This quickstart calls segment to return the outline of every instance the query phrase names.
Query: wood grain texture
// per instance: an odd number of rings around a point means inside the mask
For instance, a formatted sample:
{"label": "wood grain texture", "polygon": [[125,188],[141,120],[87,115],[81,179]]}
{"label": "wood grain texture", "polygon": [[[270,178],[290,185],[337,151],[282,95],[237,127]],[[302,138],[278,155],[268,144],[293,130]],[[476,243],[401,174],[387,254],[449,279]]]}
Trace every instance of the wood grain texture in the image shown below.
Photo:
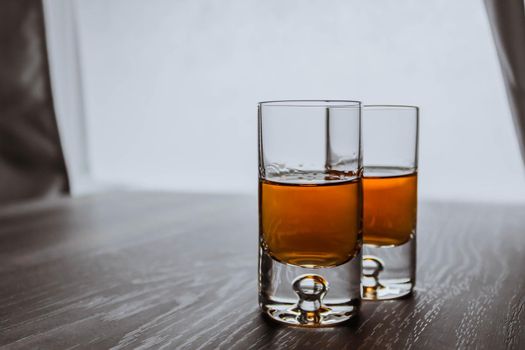
{"label": "wood grain texture", "polygon": [[415,294],[407,299],[383,302],[364,302],[360,317],[343,326],[323,329],[302,329],[276,325],[262,318],[258,312],[256,287],[257,219],[256,200],[252,197],[153,193],[115,193],[75,199],[65,199],[0,209],[0,349],[128,349],[262,349],[356,349],[525,349],[525,206],[436,203],[421,203],[418,232],[418,280]]}

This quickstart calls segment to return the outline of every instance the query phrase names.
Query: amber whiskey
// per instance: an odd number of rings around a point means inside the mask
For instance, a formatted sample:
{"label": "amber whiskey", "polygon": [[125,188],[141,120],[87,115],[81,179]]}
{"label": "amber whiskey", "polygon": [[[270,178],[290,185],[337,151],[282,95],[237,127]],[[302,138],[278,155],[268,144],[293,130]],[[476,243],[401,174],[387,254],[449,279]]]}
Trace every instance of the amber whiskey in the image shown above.
{"label": "amber whiskey", "polygon": [[379,246],[395,246],[400,245],[408,241],[415,230],[417,213],[417,173],[406,169],[398,168],[375,167],[365,169],[363,180],[364,210],[363,216],[364,220],[363,237],[363,243]]}
{"label": "amber whiskey", "polygon": [[354,178],[349,180],[329,181],[311,184],[262,180],[259,185],[260,215],[260,225],[262,244],[272,257],[280,262],[309,268],[337,266],[346,262],[354,256],[360,249],[362,229],[362,187],[360,178]]}

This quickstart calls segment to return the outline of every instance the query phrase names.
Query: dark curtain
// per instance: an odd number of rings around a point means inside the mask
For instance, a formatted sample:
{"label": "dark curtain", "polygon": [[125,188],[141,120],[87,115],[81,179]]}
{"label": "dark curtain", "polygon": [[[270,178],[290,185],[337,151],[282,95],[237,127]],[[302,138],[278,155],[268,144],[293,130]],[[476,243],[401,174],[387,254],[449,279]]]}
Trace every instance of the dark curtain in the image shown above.
{"label": "dark curtain", "polygon": [[525,165],[525,9],[524,0],[485,0],[486,7],[498,53],[499,58],[505,80],[508,95],[522,157]]}
{"label": "dark curtain", "polygon": [[0,205],[16,201],[63,194],[69,192],[69,185],[53,107],[47,57],[42,4],[40,0],[0,0]]}

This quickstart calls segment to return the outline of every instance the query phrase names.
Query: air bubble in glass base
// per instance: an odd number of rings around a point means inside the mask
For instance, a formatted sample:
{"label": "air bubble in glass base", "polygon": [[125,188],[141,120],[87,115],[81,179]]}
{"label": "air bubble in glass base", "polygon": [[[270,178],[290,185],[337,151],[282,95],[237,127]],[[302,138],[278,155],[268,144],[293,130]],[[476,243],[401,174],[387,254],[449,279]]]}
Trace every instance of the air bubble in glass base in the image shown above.
{"label": "air bubble in glass base", "polygon": [[365,300],[382,300],[395,299],[405,297],[412,293],[415,283],[416,270],[415,266],[416,262],[416,240],[414,234],[408,242],[399,246],[387,247],[378,247],[365,244],[363,249],[362,278],[362,298]]}
{"label": "air bubble in glass base", "polygon": [[332,326],[348,321],[358,313],[360,306],[360,287],[361,253],[357,254],[349,261],[339,266],[326,268],[304,268],[281,263],[273,259],[264,249],[260,247],[259,262],[259,303],[264,314],[276,322],[303,327],[317,327]]}

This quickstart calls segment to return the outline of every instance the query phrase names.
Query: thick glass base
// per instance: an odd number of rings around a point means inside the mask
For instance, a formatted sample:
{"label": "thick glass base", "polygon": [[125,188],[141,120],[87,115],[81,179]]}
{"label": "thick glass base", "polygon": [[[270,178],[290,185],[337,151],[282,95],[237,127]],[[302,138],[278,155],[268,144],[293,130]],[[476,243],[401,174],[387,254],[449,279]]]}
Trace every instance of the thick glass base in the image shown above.
{"label": "thick glass base", "polygon": [[367,300],[384,300],[401,298],[411,294],[415,285],[416,266],[416,244],[415,235],[412,235],[411,239],[407,242],[399,246],[380,247],[364,244],[364,251],[362,269],[362,299]]}
{"label": "thick glass base", "polygon": [[278,322],[301,327],[317,327],[332,326],[347,321],[357,314],[359,307],[359,301],[357,300],[354,305],[334,305],[322,307],[320,311],[304,311],[298,308],[296,304],[285,303],[281,304],[273,304],[267,303],[261,306],[262,309],[265,315]]}
{"label": "thick glass base", "polygon": [[414,285],[411,281],[391,280],[380,280],[380,285],[368,286],[363,286],[362,293],[362,298],[365,300],[385,300],[401,298],[410,295],[412,292]]}
{"label": "thick glass base", "polygon": [[349,320],[358,313],[361,301],[360,292],[361,253],[356,254],[351,260],[339,266],[324,268],[306,268],[284,264],[275,260],[261,247],[259,251],[259,302],[261,309],[265,315],[275,321],[286,324],[304,327],[317,327],[332,326]]}

